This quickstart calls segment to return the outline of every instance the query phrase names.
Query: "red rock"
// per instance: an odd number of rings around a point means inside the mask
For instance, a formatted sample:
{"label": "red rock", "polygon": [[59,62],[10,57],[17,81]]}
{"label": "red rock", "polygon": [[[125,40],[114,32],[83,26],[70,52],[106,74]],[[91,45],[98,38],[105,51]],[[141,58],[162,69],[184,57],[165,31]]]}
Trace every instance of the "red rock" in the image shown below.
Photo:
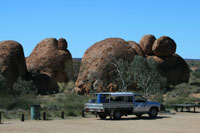
{"label": "red rock", "polygon": [[145,53],[145,54],[150,55],[152,55],[153,54],[152,49],[153,44],[156,39],[154,35],[144,35],[141,39],[139,43],[141,47]]}
{"label": "red rock", "polygon": [[[28,70],[34,76],[40,74],[44,74],[50,77],[51,79],[52,83],[53,82],[64,82],[68,80],[66,67],[66,63],[68,62],[72,62],[72,58],[71,53],[65,48],[67,48],[66,41],[65,39],[61,39],[58,41],[54,38],[48,38],[37,44],[37,45],[34,49],[31,54],[27,59],[26,57],[26,62]],[[46,90],[51,90],[51,88],[50,88]],[[56,80],[54,81],[52,81],[52,80]]]}
{"label": "red rock", "polygon": [[118,85],[113,83],[111,83],[107,86],[107,90],[109,90],[111,92],[116,92],[118,89]]}
{"label": "red rock", "polygon": [[25,62],[25,59],[23,49],[21,44],[15,41],[10,40],[8,41],[4,41],[0,42],[0,71],[4,76],[7,80],[8,84],[8,87],[11,89],[14,83],[19,76],[23,79],[25,79],[26,78],[27,70]]}
{"label": "red rock", "polygon": [[160,70],[162,75],[167,78],[168,85],[176,85],[182,83],[188,83],[190,74],[190,72],[189,68],[187,64],[179,55],[175,54],[172,55],[167,57],[148,56],[148,60],[149,58],[153,58],[158,64],[158,70]]}
{"label": "red rock", "polygon": [[67,42],[64,38],[60,38],[58,41],[58,48],[61,50],[67,50],[68,46]]}
{"label": "red rock", "polygon": [[167,36],[163,36],[161,37],[155,41],[152,48],[153,52],[156,56],[169,56],[175,53],[176,51],[176,42],[175,44],[174,40]]}
{"label": "red rock", "polygon": [[143,50],[139,44],[134,41],[127,41],[130,46],[134,49],[137,54],[144,57],[145,55],[145,54]]}
{"label": "red rock", "polygon": [[126,61],[132,60],[136,54],[135,50],[130,46],[129,46],[127,42],[122,39],[118,38],[109,38],[102,41],[96,43],[86,50],[86,51],[83,56],[82,61],[82,66],[76,82],[76,87],[80,88],[82,92],[86,92],[85,88],[83,87],[85,83],[86,84],[91,83],[90,89],[86,89],[88,90],[86,91],[94,89],[92,87],[96,80],[102,80],[104,84],[102,87],[97,89],[99,91],[109,91],[105,89],[108,85],[110,83],[116,78],[116,72],[111,63],[113,59],[122,59]]}

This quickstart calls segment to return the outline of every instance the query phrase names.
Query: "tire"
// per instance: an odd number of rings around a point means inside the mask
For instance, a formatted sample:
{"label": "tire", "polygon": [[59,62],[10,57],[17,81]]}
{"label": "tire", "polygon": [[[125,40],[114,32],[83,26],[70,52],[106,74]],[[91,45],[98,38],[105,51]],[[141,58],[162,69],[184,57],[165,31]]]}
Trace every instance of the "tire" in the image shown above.
{"label": "tire", "polygon": [[140,118],[142,117],[142,114],[136,114],[137,117]]}
{"label": "tire", "polygon": [[114,116],[113,116],[115,120],[120,120],[121,118],[121,112],[119,111],[115,111],[114,114]]}
{"label": "tire", "polygon": [[156,108],[151,108],[149,112],[149,117],[152,118],[156,118],[158,113],[158,109]]}
{"label": "tire", "polygon": [[105,120],[107,116],[107,114],[103,113],[99,113],[98,115],[100,119]]}

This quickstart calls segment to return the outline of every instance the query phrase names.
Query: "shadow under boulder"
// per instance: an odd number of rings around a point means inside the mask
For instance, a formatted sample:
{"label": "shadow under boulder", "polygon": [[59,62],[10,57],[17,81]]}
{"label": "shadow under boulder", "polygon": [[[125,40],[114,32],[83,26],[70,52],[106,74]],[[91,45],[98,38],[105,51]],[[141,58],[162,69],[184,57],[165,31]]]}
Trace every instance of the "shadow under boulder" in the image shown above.
{"label": "shadow under boulder", "polygon": [[36,85],[37,90],[37,94],[41,94],[43,95],[50,94],[54,94],[59,92],[58,86],[55,78],[53,77],[51,77],[45,74],[39,74],[35,76],[33,76],[33,80],[35,87]]}

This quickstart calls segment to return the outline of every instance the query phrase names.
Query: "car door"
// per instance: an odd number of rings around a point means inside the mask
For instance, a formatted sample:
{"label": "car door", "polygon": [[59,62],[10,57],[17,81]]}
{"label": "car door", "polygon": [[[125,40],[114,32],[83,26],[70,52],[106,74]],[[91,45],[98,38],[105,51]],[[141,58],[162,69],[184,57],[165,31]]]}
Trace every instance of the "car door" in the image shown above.
{"label": "car door", "polygon": [[134,112],[137,113],[142,113],[147,111],[147,106],[146,108],[147,104],[147,100],[145,98],[140,95],[135,95],[134,98]]}

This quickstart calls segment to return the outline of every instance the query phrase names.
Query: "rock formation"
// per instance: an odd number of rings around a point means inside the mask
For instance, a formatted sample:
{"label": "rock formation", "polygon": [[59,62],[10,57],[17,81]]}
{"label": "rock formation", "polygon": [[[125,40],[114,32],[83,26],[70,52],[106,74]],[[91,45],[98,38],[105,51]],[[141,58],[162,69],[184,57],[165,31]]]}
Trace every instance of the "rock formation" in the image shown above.
{"label": "rock formation", "polygon": [[[48,90],[49,92],[53,92],[53,91],[57,92],[58,90],[56,82],[63,82],[67,80],[66,67],[66,63],[71,62],[72,62],[72,57],[70,53],[67,49],[67,44],[66,40],[62,38],[57,41],[55,38],[49,38],[45,39],[39,43],[37,45],[34,49],[30,55],[26,60],[28,72],[32,73],[34,81],[34,82],[37,81],[37,86],[42,93],[42,90]],[[51,86],[45,83],[50,83],[50,80],[53,85],[54,86]],[[43,80],[38,80],[37,77],[41,79]]]}
{"label": "rock formation", "polygon": [[[82,66],[76,82],[76,88],[75,90],[79,92],[76,92],[82,94],[91,90],[106,91],[111,88],[116,88],[116,86],[112,86],[108,87],[107,86],[111,83],[115,84],[116,74],[114,67],[111,63],[114,59],[122,59],[127,61],[132,60],[137,53],[135,51],[127,42],[122,39],[118,38],[109,38],[102,41],[96,43],[86,50],[85,54],[83,55],[82,62]],[[94,86],[95,88],[92,87]]]}
{"label": "rock formation", "polygon": [[173,55],[165,57],[152,56],[148,56],[147,59],[152,58],[158,63],[158,69],[164,77],[168,78],[167,79],[168,84],[172,85],[176,85],[182,83],[187,83],[189,81],[190,71],[188,66],[186,62],[177,54],[173,54]]}
{"label": "rock formation", "polygon": [[157,56],[170,56],[176,52],[176,42],[175,44],[174,40],[167,36],[163,36],[159,38],[154,42],[154,43],[152,47],[152,49],[153,53]]}
{"label": "rock formation", "polygon": [[130,46],[134,49],[137,54],[144,57],[145,55],[145,54],[143,50],[139,44],[134,41],[127,41]]}
{"label": "rock formation", "polygon": [[[186,63],[179,55],[175,54],[176,50],[176,43],[169,37],[163,36],[156,40],[156,38],[152,35],[144,35],[140,41],[140,45],[133,41],[129,41],[127,42],[122,39],[118,38],[109,38],[102,41],[96,43],[87,49],[82,59],[82,65],[76,83],[75,92],[82,94],[86,93],[90,93],[91,90],[96,91],[117,91],[118,87],[119,87],[116,81],[117,76],[116,72],[116,68],[112,66],[113,59],[122,59],[126,61],[129,61],[133,59],[135,55],[139,55],[144,57],[148,59],[153,58],[158,64],[158,70],[163,76],[167,78],[168,85],[176,85],[184,82],[188,82],[190,73],[188,65]],[[137,84],[134,83],[133,88],[137,87]]]}
{"label": "rock formation", "polygon": [[7,80],[8,84],[8,87],[11,89],[14,83],[19,76],[23,79],[27,78],[26,77],[27,69],[26,67],[24,54],[22,46],[18,42],[9,40],[10,41],[4,41],[0,42],[0,71],[4,76]]}
{"label": "rock formation", "polygon": [[145,54],[150,55],[152,55],[153,54],[152,49],[153,44],[156,39],[154,35],[144,35],[141,39],[139,43],[145,53]]}

